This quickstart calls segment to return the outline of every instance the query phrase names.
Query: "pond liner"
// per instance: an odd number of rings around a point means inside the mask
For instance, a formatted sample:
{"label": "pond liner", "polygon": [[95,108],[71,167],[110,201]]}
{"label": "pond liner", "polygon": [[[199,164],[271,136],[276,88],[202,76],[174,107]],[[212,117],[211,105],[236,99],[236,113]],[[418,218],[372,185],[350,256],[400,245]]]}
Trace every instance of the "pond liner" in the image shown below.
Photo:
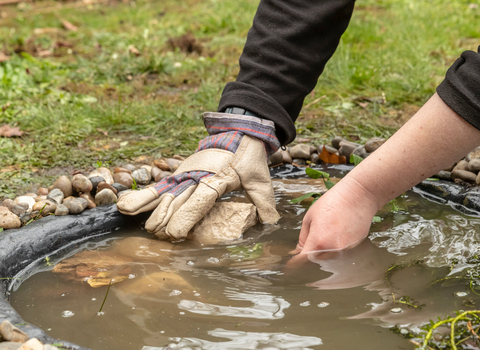
{"label": "pond liner", "polygon": [[[24,321],[11,305],[8,300],[9,288],[14,277],[45,258],[55,252],[66,250],[83,240],[87,240],[114,232],[116,229],[140,225],[149,217],[150,211],[136,216],[126,216],[118,212],[116,205],[109,205],[87,210],[78,215],[58,216],[51,216],[43,218],[19,229],[6,230],[0,234],[0,289],[0,321],[9,320],[32,338],[37,338],[44,343],[60,344],[63,349],[88,350],[86,348],[48,336],[42,329]],[[475,211],[480,211],[480,187],[468,189],[460,185],[446,181],[430,181],[426,180],[416,186],[420,193],[431,199],[452,202]],[[271,168],[270,171],[272,178],[296,178],[305,176],[305,168],[300,168],[289,164]],[[354,167],[347,165],[329,165],[315,168],[329,173],[333,176],[341,177]]]}

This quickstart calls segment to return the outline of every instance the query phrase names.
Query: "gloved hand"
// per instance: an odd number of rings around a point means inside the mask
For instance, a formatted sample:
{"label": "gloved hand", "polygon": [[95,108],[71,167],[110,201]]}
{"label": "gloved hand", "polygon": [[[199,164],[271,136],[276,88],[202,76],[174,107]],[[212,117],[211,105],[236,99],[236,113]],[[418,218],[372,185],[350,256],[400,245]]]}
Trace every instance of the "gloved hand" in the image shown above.
{"label": "gloved hand", "polygon": [[275,224],[278,220],[280,215],[276,212],[274,195],[267,163],[267,156],[277,150],[280,145],[276,137],[273,122],[250,116],[221,113],[204,113],[204,122],[210,136],[200,142],[196,153],[185,160],[172,176],[166,178],[152,187],[124,195],[118,201],[117,206],[120,212],[129,216],[155,209],[145,225],[148,232],[154,233],[160,238],[178,240],[185,238],[194,225],[200,221],[222,195],[242,187],[250,201],[256,206],[259,218],[262,223]]}

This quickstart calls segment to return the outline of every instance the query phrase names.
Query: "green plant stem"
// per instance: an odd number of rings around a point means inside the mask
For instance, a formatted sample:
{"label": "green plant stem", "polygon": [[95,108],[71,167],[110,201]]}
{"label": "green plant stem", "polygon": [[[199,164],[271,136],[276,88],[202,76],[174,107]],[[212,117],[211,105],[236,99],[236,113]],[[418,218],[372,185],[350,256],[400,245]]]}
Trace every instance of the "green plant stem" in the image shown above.
{"label": "green plant stem", "polygon": [[103,309],[105,303],[112,283],[111,279],[107,289],[104,299],[100,308],[98,312],[99,313],[101,313]]}

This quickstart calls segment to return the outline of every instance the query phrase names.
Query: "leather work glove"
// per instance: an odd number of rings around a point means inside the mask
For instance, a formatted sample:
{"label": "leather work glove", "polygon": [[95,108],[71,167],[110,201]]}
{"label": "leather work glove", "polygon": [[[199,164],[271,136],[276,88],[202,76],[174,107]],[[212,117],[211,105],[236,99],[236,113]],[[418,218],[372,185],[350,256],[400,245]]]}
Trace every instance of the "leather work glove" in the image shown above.
{"label": "leather work glove", "polygon": [[274,122],[251,116],[222,113],[205,113],[203,119],[210,136],[199,142],[199,146],[195,154],[186,159],[173,174],[149,188],[129,193],[121,197],[116,204],[120,212],[127,215],[134,215],[155,209],[145,225],[148,232],[156,234],[159,238],[177,240],[185,238],[196,223],[200,221],[222,195],[231,191],[243,188],[248,198],[256,207],[260,222],[270,224],[277,223],[279,215],[275,208],[275,199],[266,157],[275,152],[280,145],[275,135]]}

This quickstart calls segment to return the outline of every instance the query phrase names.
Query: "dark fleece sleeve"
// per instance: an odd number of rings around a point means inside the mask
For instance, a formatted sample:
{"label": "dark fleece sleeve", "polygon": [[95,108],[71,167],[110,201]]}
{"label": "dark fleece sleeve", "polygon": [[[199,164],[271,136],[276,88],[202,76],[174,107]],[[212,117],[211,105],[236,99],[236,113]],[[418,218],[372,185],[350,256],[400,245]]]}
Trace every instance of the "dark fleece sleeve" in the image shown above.
{"label": "dark fleece sleeve", "polygon": [[480,46],[479,52],[469,51],[462,52],[462,54],[447,71],[445,79],[437,88],[437,92],[441,99],[454,111],[461,117],[476,128],[480,130]]}
{"label": "dark fleece sleeve", "polygon": [[228,83],[225,87],[217,110],[223,111],[227,108],[236,106],[251,111],[260,117],[274,121],[277,135],[282,145],[287,144],[295,139],[296,133],[294,123],[302,107],[305,97],[314,87],[327,62],[333,54],[338,45],[341,36],[348,26],[354,7],[354,0],[261,0],[240,59],[240,72],[235,82]]}

